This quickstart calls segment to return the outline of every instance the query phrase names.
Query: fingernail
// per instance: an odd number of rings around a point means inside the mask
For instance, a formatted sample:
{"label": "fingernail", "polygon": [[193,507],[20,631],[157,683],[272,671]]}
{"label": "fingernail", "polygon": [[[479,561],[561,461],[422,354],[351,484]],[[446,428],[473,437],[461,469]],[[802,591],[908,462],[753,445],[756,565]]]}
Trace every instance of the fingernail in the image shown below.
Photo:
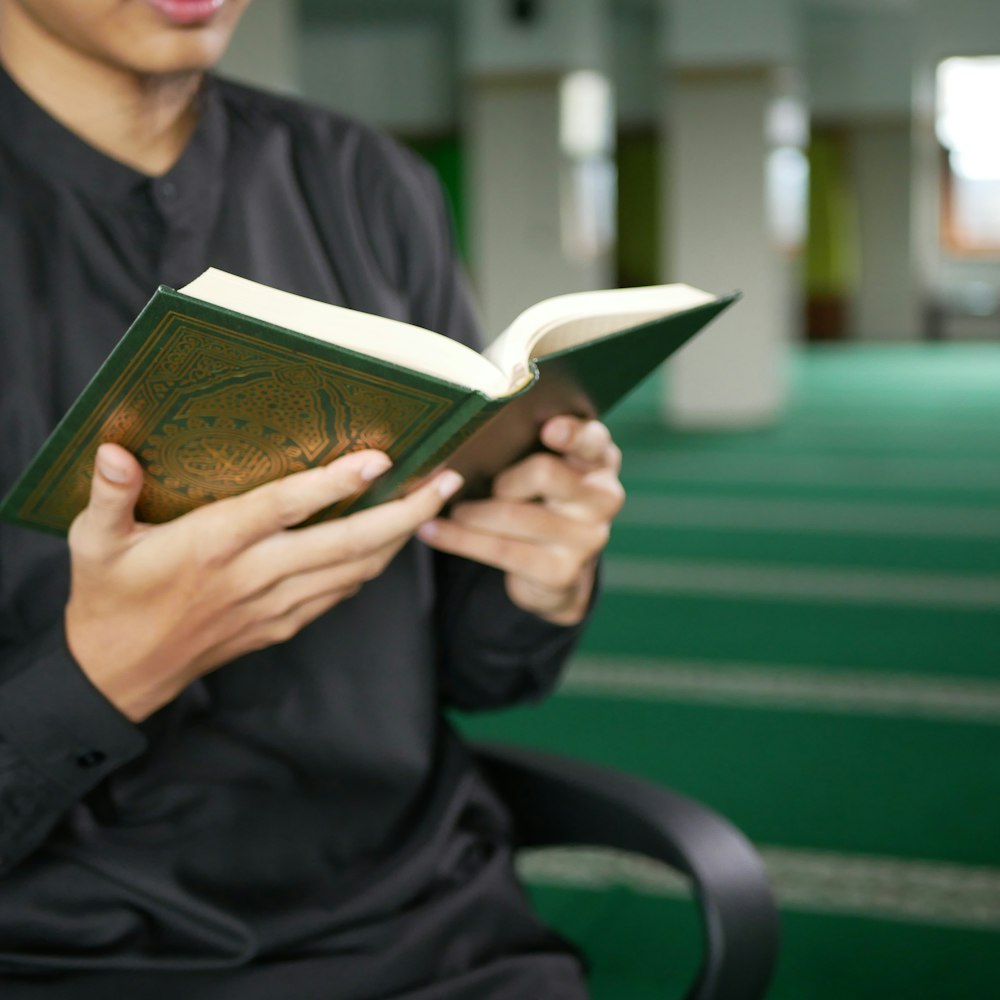
{"label": "fingernail", "polygon": [[453,470],[447,470],[438,477],[436,484],[436,489],[438,493],[442,498],[446,499],[452,496],[461,488],[464,483],[463,477],[457,472]]}
{"label": "fingernail", "polygon": [[572,432],[571,427],[566,423],[560,422],[549,426],[546,430],[547,443],[556,447],[563,447],[569,444],[572,437]]}
{"label": "fingernail", "polygon": [[363,481],[369,482],[381,475],[391,467],[392,463],[390,459],[384,455],[373,456],[362,468],[360,475]]}
{"label": "fingernail", "polygon": [[437,524],[433,521],[429,521],[419,527],[417,533],[420,538],[425,541],[432,541],[439,535],[439,529]]}
{"label": "fingernail", "polygon": [[122,484],[128,480],[128,471],[123,468],[118,464],[116,459],[110,457],[108,452],[103,449],[99,449],[96,458],[96,466],[102,477],[111,482],[117,484]]}

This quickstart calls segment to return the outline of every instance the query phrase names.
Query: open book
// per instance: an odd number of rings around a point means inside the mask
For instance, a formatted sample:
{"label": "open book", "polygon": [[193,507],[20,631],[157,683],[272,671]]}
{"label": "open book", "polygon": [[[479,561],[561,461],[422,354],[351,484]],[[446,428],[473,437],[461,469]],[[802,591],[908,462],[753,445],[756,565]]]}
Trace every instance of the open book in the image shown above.
{"label": "open book", "polygon": [[717,297],[682,284],[576,293],[545,300],[525,310],[481,355],[448,338],[412,325],[304,298],[211,268],[179,291],[161,286],[0,506],[0,516],[33,526],[62,533],[87,502],[95,449],[104,441],[118,442],[138,456],[147,473],[136,516],[148,522],[162,522],[204,504],[365,447],[385,450],[394,467],[372,487],[326,512],[332,516],[401,494],[444,462],[465,474],[469,496],[484,492],[492,475],[538,445],[538,428],[557,413],[599,416],[737,297]]}

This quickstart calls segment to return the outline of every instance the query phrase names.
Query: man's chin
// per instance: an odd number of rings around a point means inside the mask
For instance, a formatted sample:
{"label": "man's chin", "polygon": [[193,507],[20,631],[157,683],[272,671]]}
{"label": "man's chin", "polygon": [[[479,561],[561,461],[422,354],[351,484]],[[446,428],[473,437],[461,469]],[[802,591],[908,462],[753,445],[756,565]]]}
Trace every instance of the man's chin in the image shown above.
{"label": "man's chin", "polygon": [[243,0],[142,0],[146,9],[143,29],[128,32],[133,43],[126,54],[121,45],[114,46],[130,68],[145,75],[172,75],[210,70],[223,56],[246,4]]}

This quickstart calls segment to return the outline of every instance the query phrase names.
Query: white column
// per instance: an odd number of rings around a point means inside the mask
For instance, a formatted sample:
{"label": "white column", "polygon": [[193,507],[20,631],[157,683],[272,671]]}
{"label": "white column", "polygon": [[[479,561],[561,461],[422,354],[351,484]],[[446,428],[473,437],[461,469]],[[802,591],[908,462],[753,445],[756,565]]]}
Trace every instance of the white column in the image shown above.
{"label": "white column", "polygon": [[222,75],[265,89],[295,94],[301,92],[300,17],[298,0],[262,0],[249,6],[218,69]]}
{"label": "white column", "polygon": [[[574,137],[566,135],[564,87],[567,76],[581,70],[604,74],[608,41],[606,0],[553,0],[517,5],[504,0],[463,0],[460,48],[465,87],[464,125],[469,161],[468,184],[471,266],[487,333],[494,336],[521,310],[539,299],[566,292],[606,286],[611,280],[611,248],[605,215],[613,217],[612,168],[606,151],[574,147]],[[585,114],[585,124],[593,125],[599,114]],[[600,97],[600,85],[590,88],[591,96]],[[583,137],[584,147],[601,137]]]}
{"label": "white column", "polygon": [[799,41],[794,6],[789,0],[748,0],[740,5],[721,0],[663,0],[663,56],[666,69],[664,132],[670,155],[664,166],[665,212],[662,236],[670,269],[665,280],[681,281],[721,293],[739,288],[745,299],[679,354],[667,368],[666,418],[676,425],[707,428],[764,425],[778,418],[786,397],[786,358],[792,318],[792,294],[788,265],[779,248],[768,200],[769,115],[776,99],[787,94]]}

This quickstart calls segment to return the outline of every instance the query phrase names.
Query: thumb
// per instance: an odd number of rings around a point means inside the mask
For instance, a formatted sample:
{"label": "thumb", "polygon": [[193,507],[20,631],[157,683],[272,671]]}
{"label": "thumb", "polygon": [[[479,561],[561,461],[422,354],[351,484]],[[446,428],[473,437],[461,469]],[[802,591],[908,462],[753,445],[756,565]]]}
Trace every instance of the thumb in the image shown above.
{"label": "thumb", "polygon": [[134,510],[143,482],[142,468],[133,455],[119,445],[107,443],[101,445],[96,453],[94,474],[88,506],[86,510],[88,520],[95,529],[111,534],[120,535],[128,533],[135,524]]}

